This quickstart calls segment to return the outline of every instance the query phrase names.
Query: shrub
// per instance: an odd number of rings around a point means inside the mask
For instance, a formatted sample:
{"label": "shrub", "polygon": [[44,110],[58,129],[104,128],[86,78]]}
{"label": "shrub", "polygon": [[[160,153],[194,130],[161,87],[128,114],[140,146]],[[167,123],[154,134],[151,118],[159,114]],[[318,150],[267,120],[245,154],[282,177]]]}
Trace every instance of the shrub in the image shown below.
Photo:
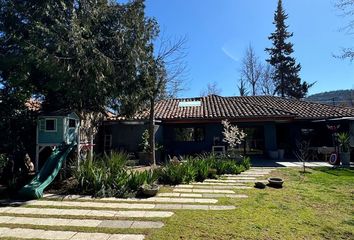
{"label": "shrub", "polygon": [[245,169],[243,170],[247,170],[250,169],[251,165],[250,157],[244,157],[241,163],[241,167],[242,165]]}
{"label": "shrub", "polygon": [[184,173],[184,169],[180,163],[171,162],[166,165],[161,172],[160,175],[159,181],[162,183],[167,184],[175,185],[179,184],[183,182]]}
{"label": "shrub", "polygon": [[136,193],[142,185],[146,183],[150,184],[156,181],[158,178],[157,172],[151,170],[149,171],[139,172],[129,171],[126,169],[127,155],[123,153],[114,153],[110,156],[105,156],[102,158],[98,158],[94,160],[87,160],[81,164],[79,169],[76,170],[75,175],[79,183],[78,192],[85,194],[89,194],[98,197],[123,197],[130,196]]}

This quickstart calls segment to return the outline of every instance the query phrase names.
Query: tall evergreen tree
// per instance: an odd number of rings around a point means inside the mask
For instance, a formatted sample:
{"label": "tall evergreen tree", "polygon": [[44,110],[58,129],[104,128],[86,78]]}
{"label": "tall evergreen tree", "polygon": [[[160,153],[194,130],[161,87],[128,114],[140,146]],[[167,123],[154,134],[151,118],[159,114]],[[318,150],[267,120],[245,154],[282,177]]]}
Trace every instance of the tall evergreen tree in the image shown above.
{"label": "tall evergreen tree", "polygon": [[293,44],[287,40],[294,35],[286,29],[288,28],[285,22],[288,17],[283,8],[282,0],[278,0],[277,10],[275,11],[273,24],[276,26],[276,31],[269,36],[269,40],[272,40],[273,44],[273,48],[266,48],[266,50],[270,56],[267,60],[274,68],[274,72],[273,79],[275,83],[276,89],[275,88],[276,93],[283,97],[291,97],[299,99],[305,97],[309,88],[314,84],[309,84],[306,82],[301,82],[301,79],[299,75],[301,69],[301,65],[296,62],[295,58],[291,56],[293,52]]}

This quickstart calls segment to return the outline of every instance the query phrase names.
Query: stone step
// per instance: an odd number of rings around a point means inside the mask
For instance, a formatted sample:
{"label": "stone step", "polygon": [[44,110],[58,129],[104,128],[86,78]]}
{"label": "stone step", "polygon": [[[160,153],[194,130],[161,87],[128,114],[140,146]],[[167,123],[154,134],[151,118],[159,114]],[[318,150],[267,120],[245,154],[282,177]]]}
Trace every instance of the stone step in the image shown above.
{"label": "stone step", "polygon": [[182,188],[199,189],[231,189],[231,190],[241,186],[225,185],[226,186],[220,185],[196,185],[192,184],[190,185],[178,185],[174,187],[177,188]]}
{"label": "stone step", "polygon": [[256,180],[256,178],[254,177],[241,177],[243,176],[234,177],[228,176],[226,177],[223,176],[219,179],[224,180]]}
{"label": "stone step", "polygon": [[[169,203],[209,203],[214,204],[218,202],[216,199],[202,199],[186,198],[182,199],[178,198],[173,198],[155,197],[152,197],[148,198],[130,198],[126,199],[118,198],[102,198],[90,199],[89,201],[92,202],[150,202]],[[53,199],[68,200],[72,200],[76,199],[81,200],[88,201],[85,197],[86,196],[84,196],[80,198],[79,195],[73,196],[67,195],[69,196],[57,195],[47,195],[43,197],[46,199]]]}
{"label": "stone step", "polygon": [[238,176],[245,177],[253,177],[257,178],[266,176],[269,174],[242,174]]}
{"label": "stone step", "polygon": [[0,216],[0,223],[5,224],[20,224],[42,226],[66,226],[83,227],[106,228],[160,228],[164,226],[163,222],[147,221],[140,221],[118,220],[104,220],[82,219],[74,219],[52,218],[43,218],[27,217],[5,216]]}
{"label": "stone step", "polygon": [[211,197],[218,198],[222,197],[235,198],[246,198],[249,196],[242,194],[232,194],[214,193],[197,194],[191,193],[182,193],[175,192],[171,193],[161,193],[157,195],[159,195],[167,197],[181,197],[183,198],[186,194],[188,197],[192,197],[192,196],[196,198]]}
{"label": "stone step", "polygon": [[247,186],[243,183],[226,183],[210,182],[203,182],[201,183],[192,183],[193,185],[198,186],[232,186],[236,187],[241,186]]}
{"label": "stone step", "polygon": [[235,193],[235,192],[231,190],[217,189],[202,189],[186,188],[176,188],[172,191],[176,192],[180,192],[195,193],[231,193],[231,194]]}
{"label": "stone step", "polygon": [[204,180],[211,183],[247,183],[262,182],[267,182],[267,180],[224,180],[220,179],[222,180]]}
{"label": "stone step", "polygon": [[140,240],[144,239],[144,235],[140,234],[116,234],[94,233],[89,233],[70,231],[55,231],[35,229],[23,228],[16,228],[0,227],[0,238],[5,238],[26,239],[30,238],[39,239],[62,240],[82,240],[86,239],[95,240]]}
{"label": "stone step", "polygon": [[248,171],[272,171],[277,169],[275,168],[252,168],[247,170],[246,169],[246,173]]}
{"label": "stone step", "polygon": [[101,210],[96,210],[74,209],[76,208],[70,209],[58,209],[52,208],[18,207],[4,207],[0,208],[0,212],[4,215],[20,214],[23,215],[35,215],[58,216],[67,216],[98,217],[121,218],[165,218],[170,217],[175,213],[168,211],[145,211],[129,210],[125,211]]}
{"label": "stone step", "polygon": [[[131,203],[109,203],[109,204],[101,202],[95,202],[73,201],[54,201],[38,200],[36,201],[31,201],[27,204],[30,206],[39,206],[46,207],[44,206],[53,207],[81,207],[90,208],[117,209],[121,208],[128,209],[143,209],[147,210],[156,209],[187,209],[194,210],[198,209],[203,210],[213,210],[212,206],[208,205],[201,205],[195,204],[197,205],[185,204],[153,204]],[[233,191],[225,193],[234,193]],[[228,190],[223,190],[226,191]]]}

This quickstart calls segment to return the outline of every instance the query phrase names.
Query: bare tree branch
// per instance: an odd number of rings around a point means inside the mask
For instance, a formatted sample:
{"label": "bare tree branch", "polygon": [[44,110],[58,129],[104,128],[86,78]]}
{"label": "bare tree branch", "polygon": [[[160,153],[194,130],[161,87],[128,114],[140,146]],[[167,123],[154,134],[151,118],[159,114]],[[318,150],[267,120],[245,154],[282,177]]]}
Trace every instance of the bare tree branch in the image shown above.
{"label": "bare tree branch", "polygon": [[219,88],[216,82],[212,82],[214,83],[208,83],[207,87],[205,88],[207,89],[202,90],[200,94],[201,96],[216,95],[220,95],[222,90]]}
{"label": "bare tree branch", "polygon": [[259,58],[256,56],[255,51],[252,45],[250,44],[247,48],[245,52],[245,54],[242,60],[241,73],[242,76],[245,81],[250,85],[251,89],[251,93],[253,96],[257,94],[258,86],[260,80],[262,75],[263,67],[261,63],[259,62]]}

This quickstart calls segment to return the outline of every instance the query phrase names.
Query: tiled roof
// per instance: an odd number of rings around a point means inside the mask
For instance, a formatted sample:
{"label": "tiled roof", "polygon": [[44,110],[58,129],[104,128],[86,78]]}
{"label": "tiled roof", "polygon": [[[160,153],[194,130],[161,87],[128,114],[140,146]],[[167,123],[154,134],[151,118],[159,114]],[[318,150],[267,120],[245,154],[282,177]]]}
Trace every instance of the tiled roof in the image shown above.
{"label": "tiled roof", "polygon": [[[234,118],[238,119],[247,118],[253,118],[257,119],[262,118],[266,118],[311,119],[321,119],[341,117],[354,117],[354,108],[335,107],[327,105],[271,96],[257,96],[235,97],[223,97],[215,95],[210,95],[205,97],[193,98],[170,99],[157,102],[155,108],[155,118],[161,120],[176,120],[199,119],[209,119]],[[200,106],[179,107],[179,102],[191,102],[194,101],[202,101]],[[132,119],[148,119],[148,111],[144,111],[136,114]]]}

